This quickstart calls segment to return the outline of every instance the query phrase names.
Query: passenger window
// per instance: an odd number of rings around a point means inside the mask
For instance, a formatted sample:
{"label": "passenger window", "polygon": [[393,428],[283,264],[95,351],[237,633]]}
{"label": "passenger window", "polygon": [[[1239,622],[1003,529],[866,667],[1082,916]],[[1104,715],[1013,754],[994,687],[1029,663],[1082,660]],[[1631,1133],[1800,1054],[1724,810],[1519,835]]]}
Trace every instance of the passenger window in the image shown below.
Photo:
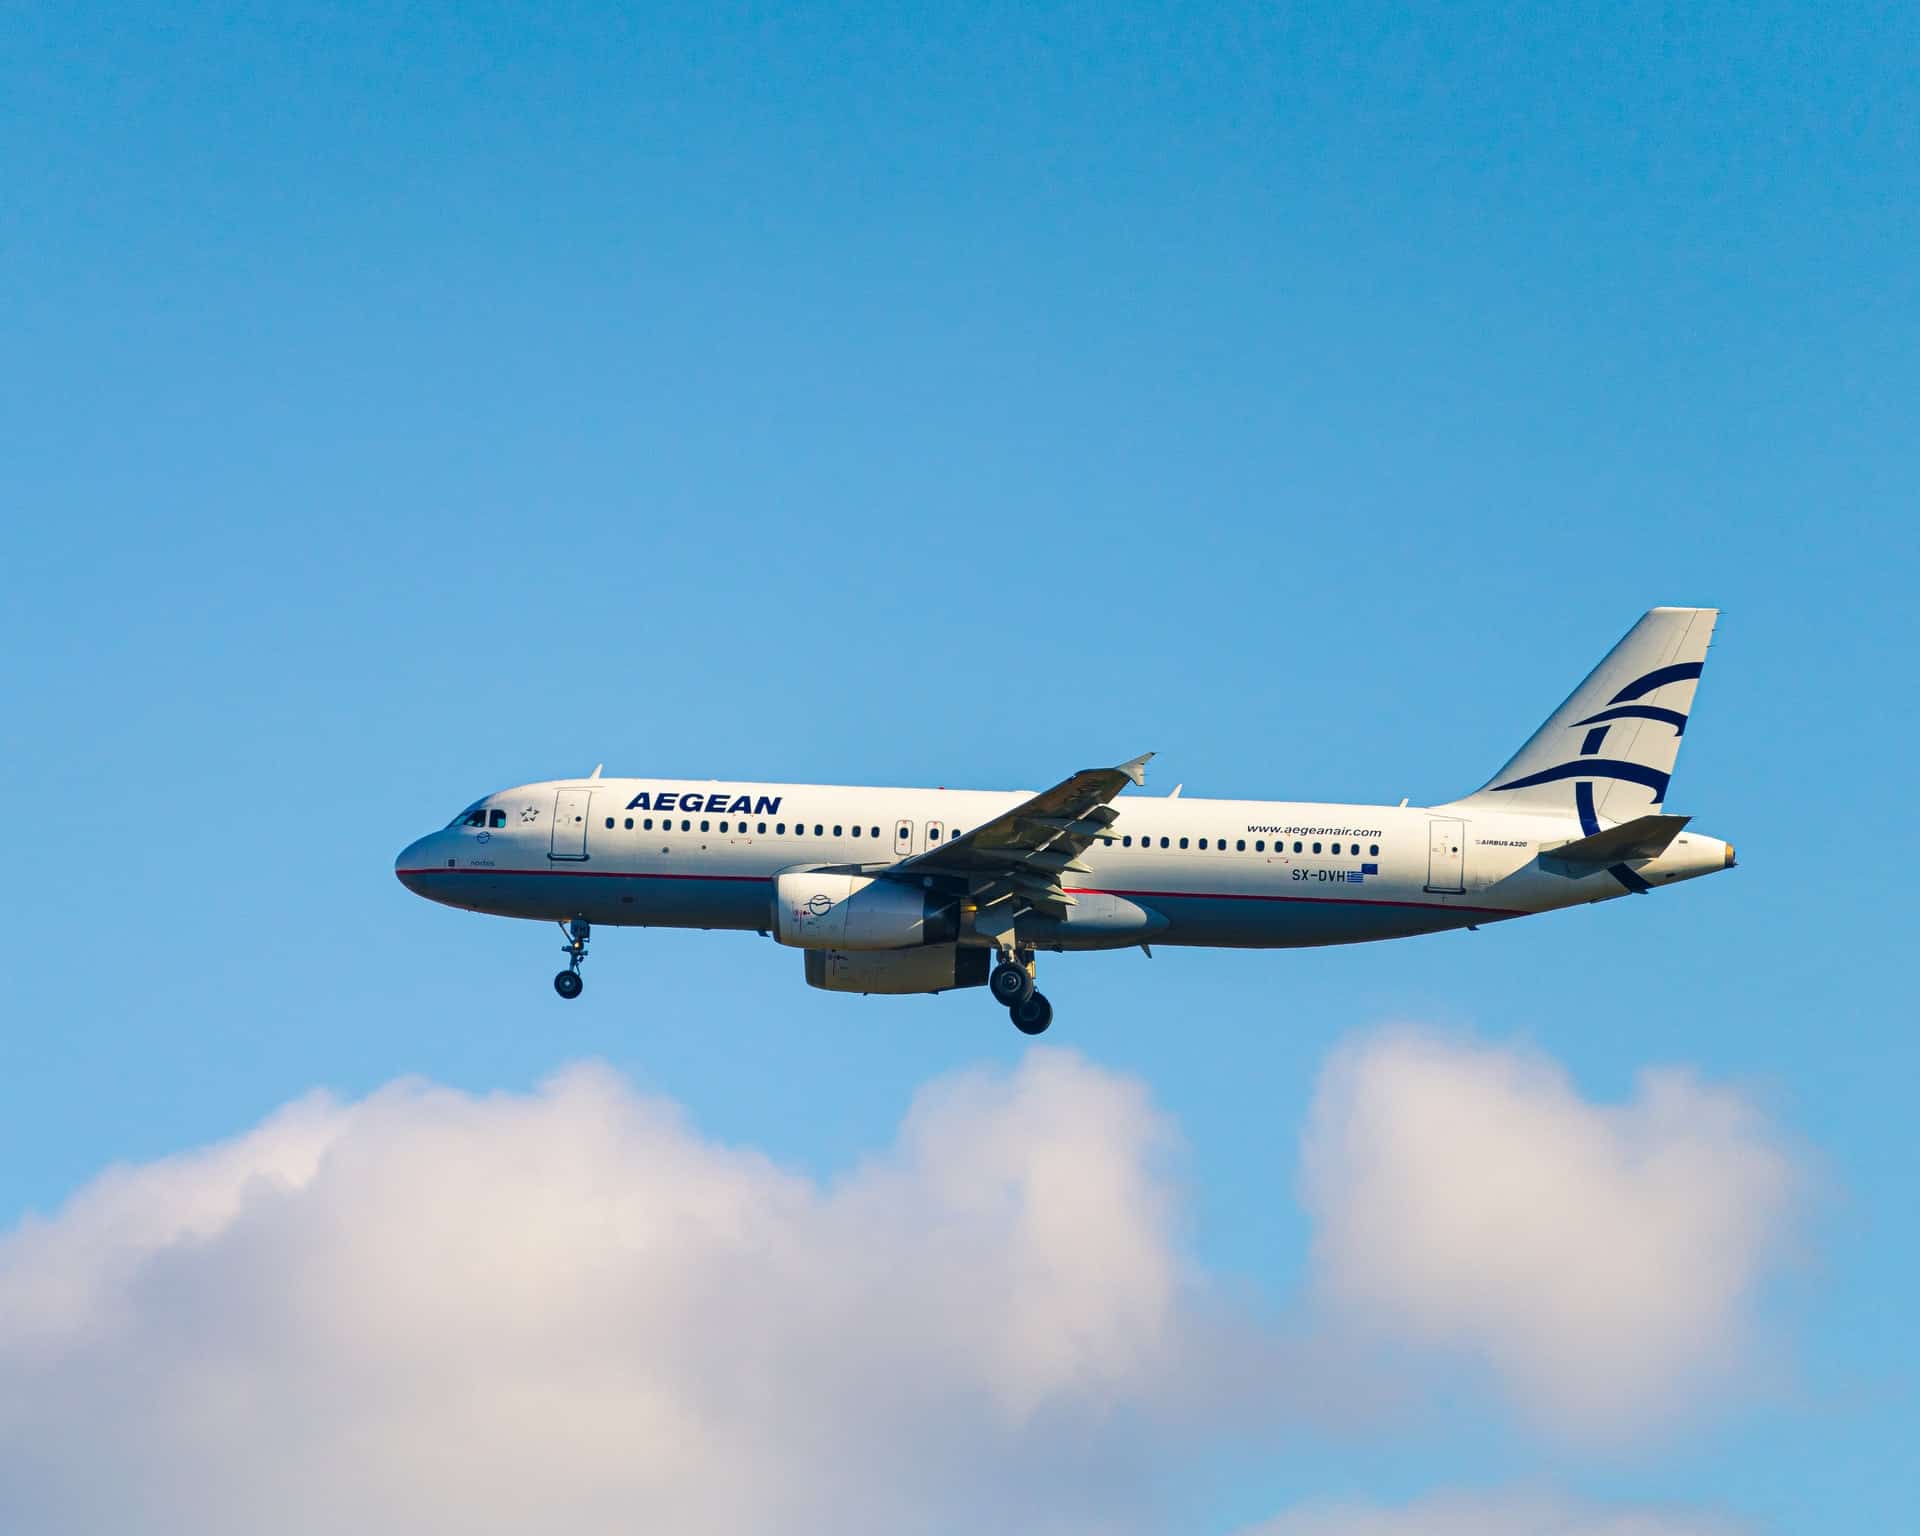
{"label": "passenger window", "polygon": [[1342,852],[1342,845],[1338,842],[1331,844],[1330,849],[1331,854],[1338,855]]}
{"label": "passenger window", "polygon": [[1246,844],[1244,838],[1236,841],[1236,851],[1244,852],[1246,848]]}
{"label": "passenger window", "polygon": [[691,824],[689,820],[682,819],[680,827],[683,832],[691,831]]}
{"label": "passenger window", "polygon": [[1297,854],[1303,852],[1303,845],[1301,841],[1296,840],[1293,845],[1293,852]]}
{"label": "passenger window", "polygon": [[814,835],[816,838],[823,835],[823,828],[821,824],[815,824],[814,829]]}
{"label": "passenger window", "polygon": [[643,824],[643,829],[649,831],[653,830],[654,826],[653,818],[649,817],[644,819]]}
{"label": "passenger window", "polygon": [[1124,835],[1121,839],[1121,846],[1128,848],[1132,846],[1133,841],[1131,835]]}
{"label": "passenger window", "polygon": [[615,820],[611,817],[607,817],[605,820],[605,827],[610,830],[614,828],[615,824]]}
{"label": "passenger window", "polygon": [[1159,842],[1159,846],[1163,849],[1167,849],[1170,845],[1168,837],[1162,836]]}
{"label": "passenger window", "polygon": [[1322,844],[1316,841],[1312,846],[1312,852],[1317,855],[1322,852]]}
{"label": "passenger window", "polygon": [[1189,848],[1189,839],[1186,837],[1180,837],[1178,845],[1183,850]]}
{"label": "passenger window", "polygon": [[634,826],[634,819],[627,816],[624,820],[624,830],[633,830]]}
{"label": "passenger window", "polygon": [[1199,849],[1204,850],[1208,848],[1208,840],[1205,838],[1201,838],[1198,842]]}
{"label": "passenger window", "polygon": [[862,835],[862,829],[859,825],[854,826],[852,835],[857,838]]}
{"label": "passenger window", "polygon": [[786,831],[786,823],[776,823],[776,833],[780,835],[785,835]]}
{"label": "passenger window", "polygon": [[1370,856],[1378,857],[1379,851],[1379,845],[1370,845],[1369,852]]}
{"label": "passenger window", "polygon": [[833,835],[837,838],[843,836],[843,829],[842,825],[836,824],[833,829]]}
{"label": "passenger window", "polygon": [[930,827],[928,833],[928,842],[936,842],[940,840],[941,832],[938,827]]}
{"label": "passenger window", "polygon": [[763,822],[757,823],[757,833],[761,835],[765,835],[767,831],[767,824]]}
{"label": "passenger window", "polygon": [[700,823],[700,829],[703,833],[710,831],[710,821],[703,819]]}
{"label": "passenger window", "polygon": [[871,836],[877,839],[880,835],[880,829],[877,825],[871,828]]}
{"label": "passenger window", "polygon": [[719,825],[719,832],[724,835],[728,833],[729,823],[723,820]]}
{"label": "passenger window", "polygon": [[1264,852],[1266,847],[1264,839],[1256,840],[1256,852]]}

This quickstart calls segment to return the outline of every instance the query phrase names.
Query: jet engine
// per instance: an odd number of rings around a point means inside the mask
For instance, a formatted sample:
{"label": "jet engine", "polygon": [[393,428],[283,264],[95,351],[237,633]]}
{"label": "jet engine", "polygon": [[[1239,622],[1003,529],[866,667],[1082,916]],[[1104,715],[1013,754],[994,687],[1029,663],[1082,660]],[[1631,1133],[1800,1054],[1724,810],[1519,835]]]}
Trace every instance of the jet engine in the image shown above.
{"label": "jet engine", "polygon": [[777,876],[773,904],[773,932],[779,943],[806,949],[858,951],[894,950],[953,943],[958,931],[957,901],[928,890],[898,882],[846,874],[799,872]]}

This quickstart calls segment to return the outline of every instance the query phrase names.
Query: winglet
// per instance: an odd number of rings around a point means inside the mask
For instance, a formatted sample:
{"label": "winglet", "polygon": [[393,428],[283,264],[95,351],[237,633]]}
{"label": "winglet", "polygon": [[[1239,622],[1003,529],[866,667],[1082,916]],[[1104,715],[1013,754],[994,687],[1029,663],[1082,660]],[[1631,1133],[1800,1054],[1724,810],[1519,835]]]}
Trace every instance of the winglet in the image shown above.
{"label": "winglet", "polygon": [[1123,773],[1137,787],[1144,786],[1145,766],[1156,754],[1151,751],[1118,766],[1117,771]]}

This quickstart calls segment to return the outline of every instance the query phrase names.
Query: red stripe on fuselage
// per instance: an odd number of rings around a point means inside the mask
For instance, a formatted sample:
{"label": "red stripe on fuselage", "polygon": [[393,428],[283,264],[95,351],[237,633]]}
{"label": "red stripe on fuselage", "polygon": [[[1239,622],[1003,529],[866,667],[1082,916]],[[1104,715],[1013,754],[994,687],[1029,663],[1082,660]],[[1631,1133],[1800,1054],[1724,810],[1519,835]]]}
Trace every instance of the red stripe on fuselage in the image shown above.
{"label": "red stripe on fuselage", "polygon": [[[1365,905],[1507,917],[1529,915],[1525,910],[1340,896],[1175,891],[1066,887],[1066,894],[1107,894],[1129,898],[1173,898]],[[431,868],[396,870],[396,875],[435,876],[457,875],[480,876],[520,876],[734,882],[769,884],[772,877],[682,873],[603,871],[568,869]]]}
{"label": "red stripe on fuselage", "polygon": [[436,876],[459,875],[486,876],[558,876],[580,878],[640,879],[768,883],[768,877],[684,873],[604,871],[565,869],[518,869],[429,867],[420,869],[396,869],[396,876]]}

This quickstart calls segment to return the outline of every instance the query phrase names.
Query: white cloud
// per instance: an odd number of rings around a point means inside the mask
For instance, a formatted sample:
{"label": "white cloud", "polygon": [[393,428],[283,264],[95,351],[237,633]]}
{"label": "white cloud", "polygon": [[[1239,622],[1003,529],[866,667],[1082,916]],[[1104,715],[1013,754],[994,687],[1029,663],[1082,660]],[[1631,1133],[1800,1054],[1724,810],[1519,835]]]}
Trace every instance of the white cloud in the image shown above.
{"label": "white cloud", "polygon": [[[1139,1082],[1042,1048],[1013,1073],[958,1073],[923,1090],[885,1153],[827,1184],[701,1134],[604,1068],[569,1069],[534,1094],[479,1097],[403,1082],[350,1105],[311,1095],[229,1143],[99,1177],[56,1214],[0,1234],[0,1530],[28,1533],[250,1533],[735,1532],[1129,1531],[1166,1529],[1154,1490],[1196,1430],[1256,1433],[1284,1414],[1350,1435],[1390,1393],[1348,1328],[1296,1338],[1230,1311],[1181,1249],[1176,1137]],[[1649,1402],[1727,1363],[1742,1303],[1789,1200],[1791,1172],[1747,1107],[1681,1077],[1656,1077],[1626,1110],[1584,1105],[1548,1065],[1511,1054],[1392,1036],[1336,1056],[1316,1097],[1305,1165],[1319,1286],[1348,1322],[1484,1354],[1554,1423],[1582,1425]],[[1570,1524],[1578,1536],[1643,1529]]]}
{"label": "white cloud", "polygon": [[1439,1492],[1407,1504],[1392,1506],[1367,1503],[1328,1503],[1303,1507],[1246,1532],[1241,1536],[1736,1536],[1746,1528],[1715,1514],[1649,1506],[1584,1503],[1543,1491]]}
{"label": "white cloud", "polygon": [[1750,1311],[1755,1291],[1791,1235],[1802,1179],[1774,1132],[1743,1097],[1673,1069],[1642,1073],[1633,1101],[1616,1107],[1584,1101],[1559,1067],[1537,1055],[1402,1032],[1369,1037],[1335,1054],[1319,1082],[1304,1145],[1302,1195],[1314,1222],[1312,1262],[1318,1298],[1360,1329],[1484,1361],[1534,1420],[1561,1436],[1610,1440],[1642,1435],[1750,1367]]}
{"label": "white cloud", "polygon": [[1144,1417],[1181,1406],[1206,1333],[1173,1242],[1168,1129],[1139,1085],[1058,1052],[1033,1051],[1017,1074],[949,1077],[920,1095],[890,1153],[828,1187],[696,1134],[669,1104],[640,1097],[605,1069],[572,1069],[532,1096],[473,1097],[408,1083],[347,1106],[316,1095],[212,1150],[102,1176],[49,1222],[30,1221],[0,1240],[0,1527],[10,1531],[281,1532],[890,1531],[990,1527],[1123,1529],[1151,1523]]}

